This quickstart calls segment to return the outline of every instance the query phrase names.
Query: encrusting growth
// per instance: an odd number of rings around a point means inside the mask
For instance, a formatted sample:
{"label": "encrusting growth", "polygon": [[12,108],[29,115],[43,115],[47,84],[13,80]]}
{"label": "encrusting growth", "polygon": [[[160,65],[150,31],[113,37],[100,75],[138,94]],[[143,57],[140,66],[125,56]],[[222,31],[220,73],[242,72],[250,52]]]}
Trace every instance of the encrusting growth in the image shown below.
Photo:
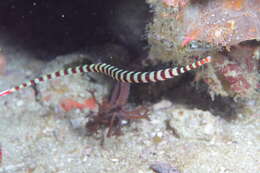
{"label": "encrusting growth", "polygon": [[8,95],[21,89],[35,85],[41,82],[47,81],[52,79],[56,79],[56,78],[73,74],[78,74],[88,72],[95,72],[102,73],[116,80],[121,82],[132,83],[144,83],[162,81],[169,79],[174,78],[174,77],[186,72],[199,67],[207,63],[211,62],[211,56],[209,56],[205,58],[193,63],[183,67],[168,68],[163,70],[156,71],[150,72],[139,72],[123,70],[111,65],[103,63],[84,65],[66,69],[42,76],[32,80],[26,82],[7,90],[0,92],[0,96]]}

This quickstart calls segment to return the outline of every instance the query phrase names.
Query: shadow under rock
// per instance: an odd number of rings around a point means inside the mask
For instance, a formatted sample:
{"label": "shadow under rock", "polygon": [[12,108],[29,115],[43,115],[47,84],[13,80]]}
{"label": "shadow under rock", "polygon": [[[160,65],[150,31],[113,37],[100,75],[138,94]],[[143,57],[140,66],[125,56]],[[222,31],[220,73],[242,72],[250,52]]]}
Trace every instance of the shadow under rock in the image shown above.
{"label": "shadow under rock", "polygon": [[135,103],[139,105],[147,102],[154,103],[158,102],[163,99],[169,100],[174,104],[179,104],[184,105],[189,108],[196,108],[211,112],[213,115],[220,116],[225,119],[229,120],[233,119],[236,115],[239,108],[239,106],[232,98],[226,97],[215,96],[214,101],[213,101],[208,93],[208,89],[205,84],[199,83],[198,88],[190,84],[194,76],[191,74],[187,74],[180,77],[178,77],[172,80],[169,80],[164,82],[160,82],[152,84],[136,85],[132,85],[132,88],[130,97],[130,101]]}

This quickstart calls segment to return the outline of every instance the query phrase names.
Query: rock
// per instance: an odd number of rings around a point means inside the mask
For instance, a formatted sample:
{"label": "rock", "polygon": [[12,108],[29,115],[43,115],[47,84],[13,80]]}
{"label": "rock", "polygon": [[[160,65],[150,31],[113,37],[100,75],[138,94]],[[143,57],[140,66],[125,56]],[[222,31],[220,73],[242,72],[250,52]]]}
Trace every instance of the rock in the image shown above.
{"label": "rock", "polygon": [[174,167],[169,164],[165,163],[157,162],[159,163],[155,163],[150,166],[151,169],[157,173],[180,173],[180,171],[179,171]]}
{"label": "rock", "polygon": [[220,129],[218,121],[218,118],[217,118],[213,116],[209,112],[200,110],[192,110],[180,109],[176,109],[171,112],[172,114],[172,118],[169,122],[169,126],[174,129],[178,136],[182,138],[194,138],[198,139],[209,140],[213,138],[213,137]]}

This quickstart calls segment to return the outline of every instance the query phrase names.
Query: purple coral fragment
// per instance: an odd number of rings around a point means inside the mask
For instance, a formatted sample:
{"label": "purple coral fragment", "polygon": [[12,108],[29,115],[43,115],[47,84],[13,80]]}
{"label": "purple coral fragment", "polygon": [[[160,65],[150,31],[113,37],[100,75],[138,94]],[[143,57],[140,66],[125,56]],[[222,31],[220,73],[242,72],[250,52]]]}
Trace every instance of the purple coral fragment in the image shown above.
{"label": "purple coral fragment", "polygon": [[157,173],[179,173],[181,172],[174,167],[169,164],[160,162],[158,162],[153,164],[150,166],[150,170],[151,169]]}

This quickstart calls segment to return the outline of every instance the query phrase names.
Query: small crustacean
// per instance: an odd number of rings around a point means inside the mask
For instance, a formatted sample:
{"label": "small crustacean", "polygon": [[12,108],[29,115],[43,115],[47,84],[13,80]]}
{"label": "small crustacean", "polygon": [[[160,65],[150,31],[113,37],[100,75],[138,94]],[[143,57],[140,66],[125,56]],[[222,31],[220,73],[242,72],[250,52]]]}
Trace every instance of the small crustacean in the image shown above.
{"label": "small crustacean", "polygon": [[[130,84],[129,83],[125,83],[117,82],[116,86],[115,87],[109,100],[103,100],[102,103],[95,102],[98,104],[98,110],[97,114],[91,116],[91,119],[87,122],[86,127],[92,134],[92,132],[96,132],[101,128],[109,128],[107,133],[107,137],[109,137],[115,135],[119,135],[121,134],[121,130],[120,130],[125,121],[133,120],[138,119],[148,118],[148,109],[142,106],[135,109],[136,110],[128,111],[126,109],[126,105],[128,98],[129,94]],[[91,93],[94,99],[96,99],[93,91]]]}

